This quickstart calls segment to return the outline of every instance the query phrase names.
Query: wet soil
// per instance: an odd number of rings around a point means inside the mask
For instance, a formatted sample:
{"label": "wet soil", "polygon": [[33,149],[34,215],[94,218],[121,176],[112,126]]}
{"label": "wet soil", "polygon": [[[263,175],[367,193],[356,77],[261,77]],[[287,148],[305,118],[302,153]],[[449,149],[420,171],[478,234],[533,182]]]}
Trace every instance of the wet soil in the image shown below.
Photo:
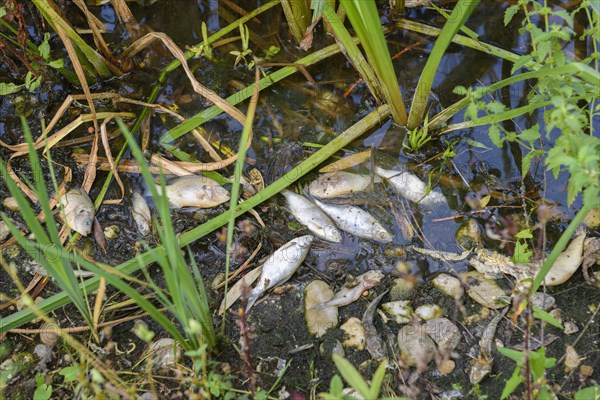
{"label": "wet soil", "polygon": [[[408,252],[408,245],[424,246],[422,239],[406,239],[392,210],[402,210],[401,199],[388,187],[379,184],[373,192],[343,200],[363,205],[394,233],[394,243],[383,245],[345,235],[340,245],[316,241],[306,261],[278,294],[268,294],[248,315],[250,354],[259,387],[286,391],[296,398],[308,398],[312,390],[326,391],[336,370],[331,358],[332,343],[345,337],[338,327],[319,339],[309,336],[303,313],[303,288],[314,279],[323,279],[336,289],[366,270],[381,269],[388,277],[353,304],[340,308],[340,324],[352,317],[361,318],[370,300],[394,285],[394,279],[416,282],[413,290],[400,294],[389,293],[382,301],[409,300],[412,306],[436,303],[459,328],[462,340],[452,356],[457,368],[443,376],[433,364],[423,371],[403,367],[395,341],[400,325],[375,315],[375,327],[388,346],[390,369],[384,387],[385,393],[420,398],[499,398],[504,384],[514,371],[514,363],[494,351],[492,373],[478,385],[469,384],[468,372],[482,333],[494,314],[465,297],[456,301],[431,286],[431,278],[441,271],[460,272],[468,269],[465,264],[448,265]],[[503,196],[492,199],[489,213],[472,216],[482,228],[491,225],[500,229],[521,215],[522,192],[534,201],[540,198],[557,203],[563,215],[549,224],[546,247],[550,249],[580,204],[579,199],[567,209],[564,173],[554,180],[541,163],[533,166],[531,175],[522,181],[519,170],[522,149],[493,147],[484,128],[458,132],[434,140],[429,147],[414,155],[403,150],[400,129],[388,121],[335,156],[375,147],[378,162],[389,168],[406,165],[423,178],[430,172],[448,200],[448,206],[430,211],[405,202],[431,246],[439,250],[461,252],[453,237],[463,219],[438,220],[471,210],[465,198],[480,191],[493,191]],[[299,73],[262,92],[254,131],[265,140],[255,140],[247,156],[270,184],[315,150],[303,142],[326,143],[376,107],[365,87],[359,85],[348,99],[341,95],[358,77],[349,63],[340,55],[308,69],[317,86],[309,84]],[[580,330],[570,336],[548,325],[543,334],[558,337],[546,347],[548,356],[562,358],[567,344],[574,344],[585,365],[592,367],[592,376],[585,376],[580,369],[568,373],[562,364],[548,371],[548,379],[562,396],[600,381],[600,327],[591,317],[600,300],[598,289],[587,284],[579,271],[564,285],[549,290],[565,322],[573,322]],[[458,99],[451,91],[457,85],[489,84],[506,76],[506,67],[496,59],[453,44],[445,56],[435,82],[432,110],[440,110]],[[257,208],[268,228],[261,228],[251,216],[241,217],[235,232],[235,270],[261,242],[260,260],[292,238],[308,233],[286,212],[283,200],[277,198]],[[226,24],[203,6],[169,0],[146,6],[131,5],[138,20],[154,30],[166,32],[181,47],[200,42],[200,20],[207,20],[212,31]],[[141,357],[146,344],[133,333],[133,320],[106,331],[97,345],[87,332],[74,335],[116,371],[128,371],[126,375],[143,390],[149,389]],[[90,238],[81,239],[77,247],[90,250],[92,258],[114,266],[133,257],[141,244],[127,203],[101,207],[97,216],[103,228],[114,224],[120,228],[117,238],[109,240],[106,253]],[[405,98],[408,103],[432,45],[430,40],[404,32],[393,32],[388,39],[392,55],[418,40],[424,42],[394,62]],[[231,80],[250,83],[254,75],[244,67],[234,67],[228,47],[215,51],[221,61],[194,60],[189,63],[202,83],[222,95],[232,95]],[[481,39],[517,51],[526,50],[518,38],[519,20],[504,29],[501,21],[506,2],[495,2],[476,12],[467,25],[481,34]],[[144,61],[146,66],[119,79],[96,83],[92,91],[113,91],[144,101],[161,68],[172,59],[163,53],[149,53]],[[30,398],[35,386],[35,373],[54,374],[77,357],[65,344],[60,344],[47,364],[35,356],[4,392],[9,399]],[[275,62],[290,62],[304,55],[289,38],[279,10],[262,16],[263,24],[249,24],[259,40],[252,43],[257,54],[273,44],[283,49]],[[39,117],[49,120],[67,95],[79,90],[56,76],[35,94],[19,93],[32,108],[28,120],[33,132],[40,132]],[[229,366],[235,388],[249,388],[239,343],[240,335],[236,306],[226,314],[226,333],[213,359]],[[225,270],[225,248],[220,229],[189,246],[207,286]],[[208,105],[192,90],[180,70],[169,75],[156,100],[166,106],[177,105],[181,114],[189,117]],[[1,99],[0,139],[12,145],[24,141],[14,106],[16,96]],[[204,124],[205,129],[225,145],[236,149],[241,127],[223,115]],[[514,325],[509,316],[500,321],[495,338],[506,347],[523,344],[525,317],[520,317]],[[172,212],[176,232],[184,232],[224,211],[224,206],[210,210]],[[1,344],[9,349],[0,353],[0,363],[21,352],[32,354],[38,336],[9,334]],[[109,46],[117,47],[122,30],[110,5],[90,8],[107,24]],[[345,348],[345,356],[368,378],[377,367],[367,351]],[[155,377],[159,392],[166,398],[185,398],[177,379],[162,372]],[[151,120],[151,152],[164,152],[157,140],[177,122],[155,115]],[[51,149],[53,160],[73,168],[73,186],[82,181],[83,169],[71,160],[71,149]],[[84,325],[71,305],[52,314],[63,327]],[[199,144],[183,136],[176,146],[202,160],[208,159]],[[19,293],[7,273],[0,269],[1,294],[13,299]],[[442,23],[432,10],[413,10],[408,17],[432,24]],[[23,252],[13,247],[5,250],[4,257],[21,267],[30,261]],[[72,398],[71,388],[57,377],[54,381],[56,398]],[[103,320],[109,321],[140,312],[131,308],[103,314]],[[452,165],[433,157],[450,146],[457,152]],[[525,102],[523,87],[498,95]],[[138,175],[124,175],[128,187],[144,190]],[[167,334],[147,316],[141,318],[159,338]],[[90,194],[95,199],[107,174],[100,171]],[[26,161],[20,160],[13,165],[22,176],[32,177]],[[216,310],[224,293],[210,289],[211,307]],[[152,265],[149,273],[159,286],[164,285],[159,268]],[[107,306],[126,299],[109,288]],[[19,214],[0,206],[0,210],[22,226]],[[327,36],[318,34],[315,49],[331,43]],[[41,296],[45,298],[59,291],[51,282]],[[485,247],[501,250],[498,242],[485,237]],[[407,263],[411,269],[400,274],[396,267],[399,261]],[[0,200],[9,196],[5,183],[0,181]],[[500,283],[509,294],[514,283],[505,278]],[[32,276],[19,268],[19,278],[26,284]],[[11,152],[0,147],[0,157],[6,162]],[[66,124],[80,111],[72,111],[61,120]],[[0,310],[0,317],[16,311],[13,306]],[[513,123],[526,127],[531,121],[525,117]],[[303,186],[318,175],[313,172],[301,181]],[[535,322],[531,332],[539,336],[539,322]],[[107,197],[116,197],[117,189],[112,187]],[[158,238],[155,233],[147,242],[154,245]],[[473,146],[469,140],[481,143],[485,148]],[[84,127],[72,136],[84,135]],[[451,122],[463,121],[459,114]],[[80,147],[88,154],[89,144]],[[228,177],[233,170],[222,171]]]}

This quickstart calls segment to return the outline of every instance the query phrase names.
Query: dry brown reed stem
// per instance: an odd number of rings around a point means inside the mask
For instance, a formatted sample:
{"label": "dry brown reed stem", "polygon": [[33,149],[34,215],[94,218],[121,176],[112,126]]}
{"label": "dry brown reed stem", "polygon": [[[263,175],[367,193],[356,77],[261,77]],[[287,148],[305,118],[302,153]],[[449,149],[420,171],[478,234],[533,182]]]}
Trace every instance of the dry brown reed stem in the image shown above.
{"label": "dry brown reed stem", "polygon": [[241,124],[244,125],[245,121],[245,116],[236,108],[228,103],[215,92],[200,84],[193,75],[188,65],[185,55],[173,41],[166,34],[157,32],[151,32],[138,40],[134,43],[123,53],[122,58],[130,58],[149,45],[156,40],[162,41],[172,54],[181,64],[195,92],[212,102]]}

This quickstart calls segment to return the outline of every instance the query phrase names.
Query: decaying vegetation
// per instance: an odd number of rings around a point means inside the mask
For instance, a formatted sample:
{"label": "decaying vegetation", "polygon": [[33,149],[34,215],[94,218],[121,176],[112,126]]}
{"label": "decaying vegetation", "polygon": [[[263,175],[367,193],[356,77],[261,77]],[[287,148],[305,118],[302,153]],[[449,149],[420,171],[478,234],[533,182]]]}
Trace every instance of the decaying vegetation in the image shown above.
{"label": "decaying vegetation", "polygon": [[[433,1],[271,0],[250,11],[246,2],[201,2],[191,6],[168,0],[128,3],[123,0],[58,2],[6,0],[0,7],[0,199],[0,398],[326,398],[597,398],[600,394],[598,326],[600,170],[599,9],[593,1]],[[175,39],[181,28],[151,23],[153,15],[182,17],[191,8],[199,18],[183,36],[202,40],[192,45]],[[450,81],[453,53],[492,61],[481,74],[471,65]],[[492,160],[503,164],[495,169],[484,162]],[[505,36],[488,33],[500,26]],[[486,15],[486,7],[502,18]]]}

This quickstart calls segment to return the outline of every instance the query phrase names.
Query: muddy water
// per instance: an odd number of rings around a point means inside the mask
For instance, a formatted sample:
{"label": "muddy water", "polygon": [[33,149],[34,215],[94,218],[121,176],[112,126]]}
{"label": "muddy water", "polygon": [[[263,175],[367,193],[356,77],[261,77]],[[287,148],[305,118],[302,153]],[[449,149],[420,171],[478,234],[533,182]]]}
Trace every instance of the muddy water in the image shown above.
{"label": "muddy water", "polygon": [[[503,195],[491,201],[490,206],[510,204],[520,208],[522,191],[536,201],[542,193],[542,182],[547,179],[545,199],[559,204],[566,217],[549,228],[551,241],[557,237],[580,204],[576,201],[571,210],[566,209],[566,175],[554,180],[541,164],[533,162],[531,175],[523,185],[520,170],[521,149],[509,146],[498,149],[490,142],[485,128],[456,132],[437,138],[418,154],[409,153],[402,146],[403,131],[388,121],[339,153],[338,157],[371,148],[375,150],[376,162],[388,168],[407,167],[425,180],[430,173],[435,186],[439,185],[449,204],[429,209],[405,202],[388,186],[380,185],[373,191],[345,200],[363,205],[396,236],[391,244],[384,245],[346,235],[340,244],[316,243],[305,263],[292,279],[289,291],[257,305],[251,320],[258,334],[253,343],[253,353],[262,369],[271,372],[280,359],[293,361],[284,379],[286,387],[305,392],[312,384],[309,364],[314,361],[321,382],[327,383],[333,371],[333,364],[317,350],[320,344],[308,335],[304,326],[302,311],[302,286],[315,278],[324,278],[336,288],[342,286],[348,274],[355,276],[368,269],[380,269],[391,275],[398,260],[406,261],[421,284],[409,297],[417,305],[432,302],[439,303],[450,317],[460,317],[455,304],[432,290],[427,281],[432,274],[449,266],[404,252],[409,244],[425,246],[423,239],[437,250],[459,252],[453,237],[463,218],[449,218],[470,211],[466,197],[493,191]],[[374,109],[374,103],[364,85],[359,85],[347,99],[342,95],[358,76],[342,56],[337,56],[308,69],[316,85],[308,84],[300,73],[262,92],[255,127],[256,138],[248,156],[269,184],[314,151],[306,142],[324,144]],[[201,41],[200,21],[207,21],[209,30],[214,31],[228,24],[219,9],[203,2],[162,1],[148,6],[132,5],[132,10],[139,21],[154,30],[168,33],[179,46],[192,45]],[[489,84],[506,77],[510,67],[492,57],[453,44],[442,60],[431,94],[432,111],[439,111],[458,99],[451,91],[457,85]],[[237,266],[241,263],[259,243],[263,243],[265,255],[304,231],[284,209],[282,199],[275,199],[259,211],[269,228],[261,229],[252,218],[244,217],[236,232]],[[393,55],[419,39],[422,43],[393,62],[408,105],[431,47],[432,41],[406,32],[394,32],[390,37],[390,50]],[[234,57],[227,53],[235,48],[230,45],[214,51],[219,61],[194,60],[190,64],[200,82],[223,96],[232,94],[231,80],[250,82],[253,74],[242,66],[231,69]],[[518,36],[516,19],[506,30],[501,23],[505,2],[490,2],[469,20],[468,26],[479,34],[482,40],[518,51],[526,50],[526,45]],[[260,23],[249,23],[257,39],[250,47],[260,54],[272,44],[283,49],[274,62],[290,62],[304,55],[289,38],[278,13],[270,12],[260,17]],[[125,205],[102,208],[98,216],[103,225],[116,224],[123,228],[119,241],[109,242],[109,251],[106,255],[95,249],[95,256],[105,262],[116,264],[134,255],[135,227]],[[158,50],[146,57],[147,66],[142,70],[100,85],[96,90],[114,90],[140,100],[147,96],[158,73],[172,58]],[[174,71],[160,89],[158,103],[176,106],[183,115],[190,117],[207,106],[206,102],[193,92],[181,71]],[[210,235],[191,246],[206,280],[210,282],[224,267],[225,247],[218,235]],[[211,136],[231,148],[236,148],[242,126],[222,116],[203,125]],[[31,96],[34,111],[48,120],[69,91],[68,86],[57,83],[52,94]],[[213,211],[174,211],[175,227],[180,233],[222,212],[222,207]],[[107,24],[109,45],[117,43],[123,34],[110,5],[92,9]],[[446,390],[456,381],[467,387],[468,357],[463,357],[452,379],[429,375],[425,379]],[[4,112],[0,127],[0,139],[12,143],[21,142],[18,119],[8,117],[13,110]],[[174,121],[154,116],[151,123],[151,151],[162,151],[158,139],[174,126]],[[523,213],[519,208],[507,208],[473,216],[482,228],[486,225],[503,227],[498,222],[507,215]],[[421,230],[419,238],[404,238],[394,212],[401,213],[404,206]],[[176,142],[178,148],[207,161],[206,155],[197,143],[185,136]],[[508,98],[515,107],[524,102],[525,87],[514,87],[511,91],[493,94],[497,98]],[[361,316],[368,303],[362,301],[342,309],[340,320]],[[409,17],[433,24],[441,22],[432,11],[414,10]],[[356,365],[368,360],[366,352],[349,352],[345,355]],[[567,293],[576,284],[571,284],[559,302],[566,310],[573,310],[573,301]],[[451,163],[437,156],[450,146],[457,152]],[[223,361],[234,363],[240,358],[229,348],[221,356]],[[73,165],[66,151],[56,151],[53,159]],[[331,39],[317,34],[314,49],[330,44]],[[498,396],[498,388],[489,380],[483,384],[493,398]],[[144,190],[137,176],[126,176],[128,185]],[[468,338],[458,350],[465,355],[476,341]],[[521,129],[532,124],[526,118],[514,120],[514,126]],[[395,330],[379,324],[382,334],[393,338]],[[232,316],[229,336],[236,340],[238,333]],[[266,386],[276,379],[266,372],[260,381]],[[342,336],[338,329],[327,335],[326,343]],[[510,342],[512,332],[505,328],[499,335]],[[8,278],[1,272],[0,285],[10,285]],[[82,171],[76,170],[73,182],[81,182]],[[6,187],[0,184],[0,198],[6,197]],[[299,346],[311,344],[313,348],[296,352]],[[301,183],[306,184],[317,175],[310,174]],[[356,169],[368,174],[369,164]],[[463,121],[461,113],[448,122]],[[498,246],[497,242],[486,240],[486,246]],[[511,372],[509,364],[502,371],[505,376]],[[213,293],[214,305],[218,304],[219,294]],[[0,150],[3,160],[9,156],[5,150]],[[11,108],[3,99],[2,110]],[[476,307],[469,305],[468,312],[476,312]],[[597,293],[587,293],[591,302]],[[92,197],[100,188],[94,186]],[[597,328],[588,334],[598,335]],[[226,177],[233,172],[221,171]]]}

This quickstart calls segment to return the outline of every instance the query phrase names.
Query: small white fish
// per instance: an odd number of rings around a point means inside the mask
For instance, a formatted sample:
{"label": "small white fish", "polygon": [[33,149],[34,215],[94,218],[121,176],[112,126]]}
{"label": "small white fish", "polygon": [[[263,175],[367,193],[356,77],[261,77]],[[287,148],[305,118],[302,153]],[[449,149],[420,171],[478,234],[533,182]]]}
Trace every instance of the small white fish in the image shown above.
{"label": "small white fish", "polygon": [[86,237],[92,230],[94,218],[94,207],[92,202],[87,193],[81,188],[76,189],[72,189],[63,196],[60,200],[60,204],[62,208],[62,215],[65,222],[70,229]]}
{"label": "small white fish", "polygon": [[427,194],[427,184],[415,175],[407,171],[397,171],[387,170],[377,167],[375,171],[378,176],[388,179],[390,183],[397,193],[411,201],[430,207],[439,204],[447,204],[446,200],[444,196],[441,192],[432,190]]}
{"label": "small white fish", "polygon": [[[200,175],[192,175],[177,178],[168,183],[165,189],[166,196],[173,207],[178,208],[186,207],[209,208],[215,207],[229,200],[229,192],[223,187],[215,181],[207,177]],[[161,193],[161,187],[157,185],[158,192]]]}
{"label": "small white fish", "polygon": [[347,287],[344,287],[334,294],[334,295],[329,301],[313,306],[312,309],[317,310],[333,306],[340,307],[350,304],[360,298],[363,292],[379,284],[384,276],[382,272],[378,270],[371,270],[358,276],[356,279],[357,284],[351,288]]}
{"label": "small white fish", "polygon": [[286,199],[290,211],[299,222],[304,225],[319,238],[332,242],[339,243],[342,239],[340,231],[336,227],[333,221],[315,204],[304,196],[295,193],[284,189],[281,193]]}
{"label": "small white fish", "polygon": [[246,311],[249,311],[257,299],[261,296],[268,290],[278,285],[287,281],[295,272],[302,263],[308,254],[311,244],[314,239],[313,235],[306,235],[301,237],[291,240],[272,254],[263,265],[261,275],[256,285],[249,296],[247,304]]}
{"label": "small white fish", "polygon": [[132,199],[132,203],[131,207],[132,215],[137,227],[138,231],[142,236],[146,236],[150,233],[151,219],[151,212],[147,203],[144,197],[138,192],[134,192]]}
{"label": "small white fish", "polygon": [[384,243],[391,242],[393,237],[371,214],[357,207],[348,205],[337,205],[325,204],[315,199],[315,202],[328,216],[332,218],[338,227],[342,230],[362,238],[379,241]]}
{"label": "small white fish", "polygon": [[343,171],[338,171],[336,172],[328,173],[321,176],[309,184],[308,191],[310,195],[320,198],[330,198],[347,195],[367,189],[372,182],[378,182],[380,181],[379,177],[372,177],[368,175],[363,175],[351,173]]}

